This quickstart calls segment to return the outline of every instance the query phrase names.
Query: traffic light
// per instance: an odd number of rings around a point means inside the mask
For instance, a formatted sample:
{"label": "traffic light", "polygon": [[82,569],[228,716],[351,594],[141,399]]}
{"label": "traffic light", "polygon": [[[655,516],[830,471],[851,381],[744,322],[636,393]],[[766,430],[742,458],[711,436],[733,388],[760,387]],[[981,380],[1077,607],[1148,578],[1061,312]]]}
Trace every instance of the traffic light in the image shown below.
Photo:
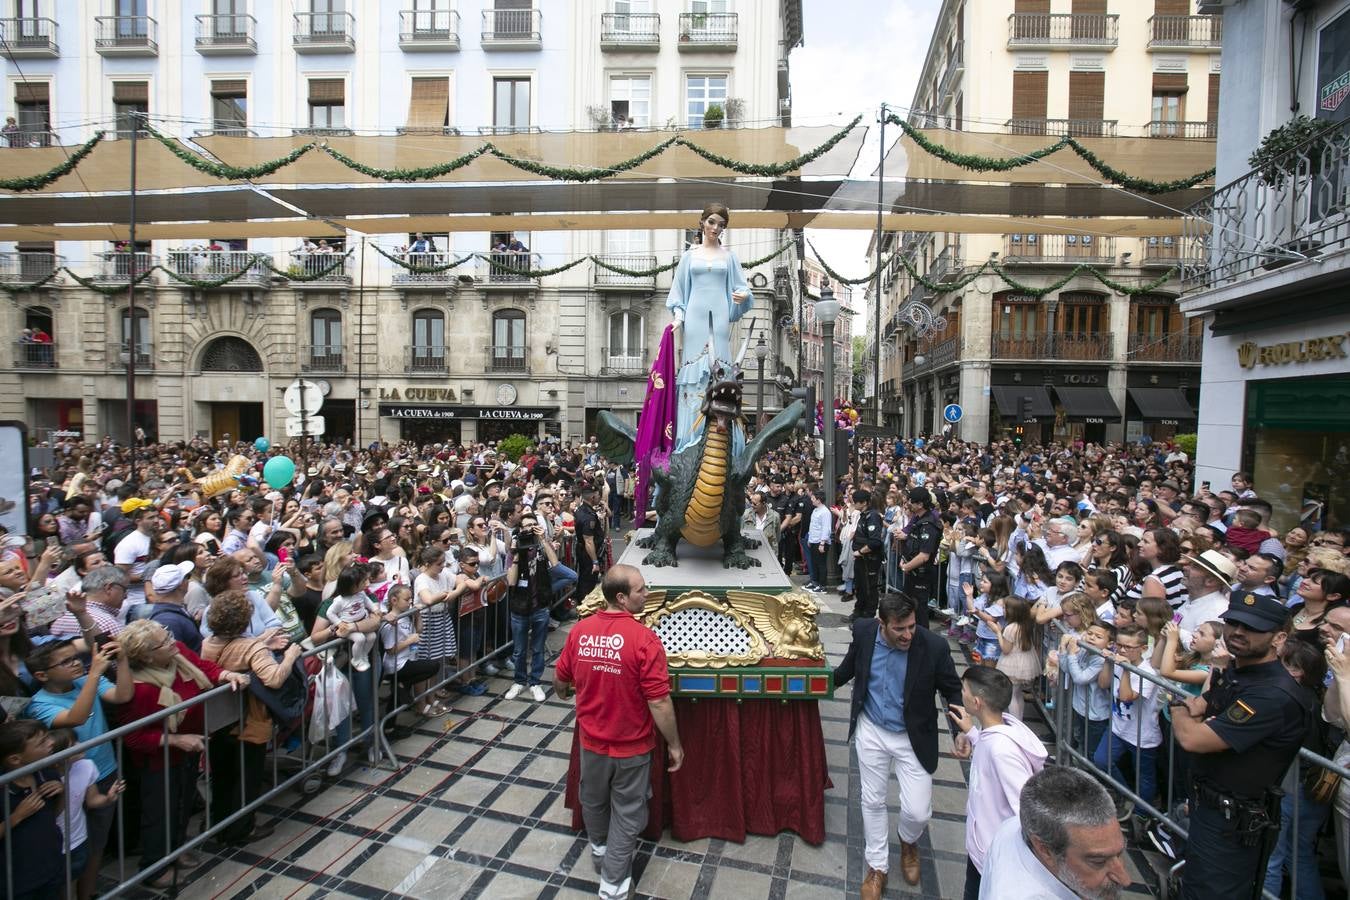
{"label": "traffic light", "polygon": [[1022,445],[1024,434],[1024,428],[1020,425],[1014,427],[1013,435],[1014,433],[1013,439],[1015,445]]}
{"label": "traffic light", "polygon": [[793,400],[801,400],[805,406],[803,415],[798,421],[797,427],[809,436],[814,435],[815,430],[816,404],[816,394],[814,385],[792,388],[790,393]]}
{"label": "traffic light", "polygon": [[1032,397],[1024,395],[1019,398],[1018,419],[1018,423],[1025,423],[1033,420],[1032,403]]}

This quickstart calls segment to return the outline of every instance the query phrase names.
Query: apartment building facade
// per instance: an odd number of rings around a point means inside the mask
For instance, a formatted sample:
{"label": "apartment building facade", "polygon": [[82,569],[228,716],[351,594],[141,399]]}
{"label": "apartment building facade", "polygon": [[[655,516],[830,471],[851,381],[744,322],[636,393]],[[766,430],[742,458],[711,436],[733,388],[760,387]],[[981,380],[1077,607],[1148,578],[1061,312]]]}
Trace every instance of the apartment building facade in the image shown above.
{"label": "apartment building facade", "polygon": [[825,398],[824,327],[814,314],[814,303],[820,299],[822,291],[828,288],[841,306],[834,328],[834,398],[842,400],[850,399],[853,366],[852,337],[859,325],[854,320],[852,287],[832,279],[814,259],[807,258],[802,262],[803,306],[800,315],[800,325],[794,329],[794,337],[801,341],[801,386],[815,386],[817,398]]}
{"label": "apartment building facade", "polygon": [[[1019,292],[990,272],[960,290],[936,293],[915,281],[897,258],[884,274],[881,295],[881,406],[883,423],[912,437],[951,428],[964,439],[1109,440],[1164,437],[1195,429],[1201,341],[1198,324],[1186,321],[1179,308],[1180,277],[1143,296],[1124,296],[1084,273],[1043,297]],[[915,126],[994,134],[1044,135],[1048,144],[1058,137],[1155,137],[1157,154],[1166,154],[1172,141],[1213,141],[1219,97],[1221,31],[1218,19],[1197,13],[1192,0],[945,0],[907,118]],[[971,267],[993,260],[1023,285],[1040,288],[1063,279],[1077,265],[1091,265],[1125,284],[1153,281],[1185,264],[1193,246],[1175,237],[1113,238],[1094,233],[1091,218],[1065,218],[1061,234],[886,233],[872,259],[898,252],[931,283],[950,285]],[[944,327],[920,335],[901,312],[909,302],[924,302]],[[954,428],[943,421],[942,410],[956,402],[965,415]],[[992,140],[985,155],[1006,156]],[[876,313],[869,288],[868,315]]]}
{"label": "apartment building facade", "polygon": [[[670,274],[623,276],[588,263],[542,279],[492,267],[544,268],[593,253],[626,270],[650,269],[678,257],[698,223],[691,212],[687,230],[487,232],[381,235],[298,233],[288,238],[157,240],[137,246],[134,260],[106,241],[0,245],[0,277],[12,285],[33,283],[59,265],[113,287],[153,264],[201,279],[237,271],[259,254],[273,262],[220,289],[190,289],[158,273],[138,287],[134,317],[126,293],[96,294],[65,276],[16,295],[4,314],[17,340],[0,355],[0,417],[26,421],[38,436],[58,430],[126,439],[127,362],[135,361],[135,420],[151,438],[280,435],[286,416],[280,393],[299,374],[320,381],[329,439],[493,439],[512,432],[582,436],[603,408],[635,420],[643,398],[647,368],[666,323]],[[191,142],[215,136],[491,136],[521,132],[704,127],[708,107],[721,106],[726,128],[790,122],[789,52],[802,41],[800,0],[408,0],[400,5],[369,0],[13,0],[0,21],[4,115],[17,118],[0,151],[17,154],[32,146],[77,146],[101,128],[129,140],[140,113],[161,133]],[[749,273],[761,326],[795,309],[795,252]],[[743,260],[763,255],[788,237],[779,231],[734,229],[727,241]],[[418,272],[389,258],[432,269],[474,252],[490,255],[448,272]],[[767,378],[794,352],[772,331]],[[51,338],[38,350],[29,339],[37,331]],[[776,388],[765,401],[782,404]]]}

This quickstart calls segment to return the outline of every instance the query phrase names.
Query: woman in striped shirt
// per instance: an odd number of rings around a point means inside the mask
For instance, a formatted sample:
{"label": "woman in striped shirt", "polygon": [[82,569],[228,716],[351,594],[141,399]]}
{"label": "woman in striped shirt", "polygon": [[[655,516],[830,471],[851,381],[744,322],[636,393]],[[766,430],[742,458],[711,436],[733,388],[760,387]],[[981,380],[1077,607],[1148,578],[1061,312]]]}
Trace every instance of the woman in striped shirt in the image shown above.
{"label": "woman in striped shirt", "polygon": [[1157,528],[1145,532],[1139,543],[1139,557],[1153,567],[1152,571],[1140,581],[1140,597],[1154,597],[1165,600],[1174,611],[1189,599],[1183,571],[1178,564],[1181,556],[1180,540],[1177,534],[1169,528]]}

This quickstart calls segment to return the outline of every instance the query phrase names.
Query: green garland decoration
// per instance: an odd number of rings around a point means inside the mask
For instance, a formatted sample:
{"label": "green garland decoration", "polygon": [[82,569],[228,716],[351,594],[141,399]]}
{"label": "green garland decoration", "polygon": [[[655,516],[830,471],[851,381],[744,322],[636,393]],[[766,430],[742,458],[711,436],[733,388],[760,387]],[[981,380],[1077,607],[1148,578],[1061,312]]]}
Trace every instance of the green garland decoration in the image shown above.
{"label": "green garland decoration", "polygon": [[131,285],[138,285],[150,278],[160,266],[151,266],[127,282],[111,285],[98,284],[95,279],[87,279],[64,267],[60,270],[70,275],[72,279],[84,287],[106,296],[113,296],[127,291]]}
{"label": "green garland decoration", "polygon": [[708,161],[741,174],[765,177],[778,177],[798,169],[822,156],[841,141],[858,126],[862,119],[861,114],[840,131],[812,150],[788,161],[774,164],[752,164],[740,162],[705,149],[681,137],[671,139]]}
{"label": "green garland decoration", "polygon": [[18,192],[24,192],[38,190],[47,186],[73,171],[93,149],[99,143],[105,138],[105,132],[101,130],[94,133],[92,137],[68,156],[63,162],[43,173],[9,179],[0,179],[0,189]]}
{"label": "green garland decoration", "polygon": [[1110,182],[1135,192],[1153,195],[1188,189],[1213,178],[1216,170],[1212,168],[1188,177],[1162,182],[1133,176],[1110,165],[1074,138],[1066,135],[1052,144],[1016,157],[988,157],[975,154],[957,153],[931,140],[920,130],[893,112],[887,116],[886,122],[897,125],[924,151],[944,161],[970,171],[1008,171],[1029,165],[1064,149],[1070,149],[1092,168]]}
{"label": "green garland decoration", "polygon": [[214,279],[196,279],[180,274],[172,269],[164,266],[156,266],[173,280],[200,290],[207,290],[220,288],[241,278],[253,271],[266,258],[260,254],[256,254],[251,257],[251,261],[237,272]]}
{"label": "green garland decoration", "polygon": [[246,167],[238,167],[211,161],[189,151],[176,141],[161,134],[147,124],[144,130],[152,137],[163,145],[181,161],[193,168],[204,173],[223,180],[252,180],[270,175],[294,163],[307,153],[319,146],[318,142],[310,142],[295,149],[283,157]]}
{"label": "green garland decoration", "polygon": [[475,253],[473,255],[486,261],[492,269],[530,279],[551,276],[568,270],[587,261],[590,257],[582,257],[555,267],[547,269],[518,268],[505,263],[499,262],[492,258],[494,254]]}
{"label": "green garland decoration", "polygon": [[794,241],[788,241],[777,249],[764,256],[741,264],[743,269],[748,268],[753,268],[768,262],[781,255],[793,246]]}
{"label": "green garland decoration", "polygon": [[675,136],[631,158],[600,168],[577,169],[553,166],[510,155],[491,144],[485,145],[494,157],[518,169],[554,180],[580,182],[588,182],[600,180],[634,169],[678,144],[683,143],[682,138]]}
{"label": "green garland decoration", "polygon": [[62,267],[55,267],[52,271],[42,278],[36,281],[22,284],[13,284],[0,282],[0,289],[12,297],[22,293],[37,289],[56,278],[62,271]]}
{"label": "green garland decoration", "polygon": [[474,257],[475,253],[470,253],[450,263],[443,265],[428,266],[413,264],[386,251],[379,244],[371,243],[370,245],[382,256],[404,269],[415,274],[439,274],[456,268]]}
{"label": "green garland decoration", "polygon": [[263,266],[274,273],[294,282],[311,282],[323,279],[344,266],[354,251],[350,250],[338,258],[329,266],[317,272],[306,274],[296,274],[278,267],[268,257],[260,257]]}
{"label": "green garland decoration", "polygon": [[613,273],[634,278],[653,277],[658,274],[677,268],[679,263],[678,259],[670,263],[647,269],[630,269],[609,263],[594,255],[588,258],[598,267]]}
{"label": "green garland decoration", "polygon": [[367,165],[354,159],[326,144],[318,145],[322,151],[338,162],[352,170],[369,177],[389,181],[423,181],[443,176],[468,165],[481,156],[493,149],[491,144],[485,143],[481,147],[441,164],[411,169],[383,169]]}

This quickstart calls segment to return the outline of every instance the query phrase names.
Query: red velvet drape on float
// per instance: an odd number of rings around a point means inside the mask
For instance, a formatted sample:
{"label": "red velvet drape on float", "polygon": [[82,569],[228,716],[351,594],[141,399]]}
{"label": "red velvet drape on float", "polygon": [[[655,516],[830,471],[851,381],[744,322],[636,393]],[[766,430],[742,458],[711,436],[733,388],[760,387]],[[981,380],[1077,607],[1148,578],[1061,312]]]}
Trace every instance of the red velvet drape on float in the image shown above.
{"label": "red velvet drape on float", "polygon": [[[830,787],[819,708],[817,701],[747,701],[677,698],[674,706],[686,759],[679,773],[668,773],[664,742],[658,733],[652,773],[652,793],[644,838],[658,840],[668,824],[675,839],[685,841],[714,837],[743,843],[747,834],[773,835],[788,829],[815,846],[824,842],[824,791]],[[574,734],[565,798],[575,830],[583,830],[578,790],[580,748]]]}

